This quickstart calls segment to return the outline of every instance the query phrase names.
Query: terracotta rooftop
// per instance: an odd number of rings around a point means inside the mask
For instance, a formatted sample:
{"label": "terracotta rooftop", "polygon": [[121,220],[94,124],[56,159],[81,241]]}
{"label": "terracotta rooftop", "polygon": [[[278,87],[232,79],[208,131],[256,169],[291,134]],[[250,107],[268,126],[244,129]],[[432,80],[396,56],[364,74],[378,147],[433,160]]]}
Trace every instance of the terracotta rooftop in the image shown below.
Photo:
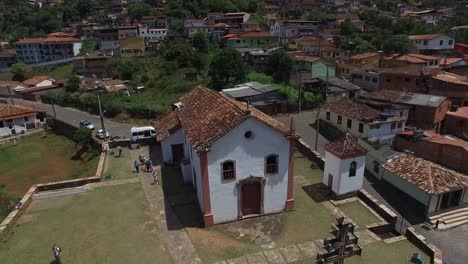
{"label": "terracotta rooftop", "polygon": [[383,166],[385,169],[407,181],[428,194],[441,194],[466,188],[468,187],[468,176],[457,172],[432,162],[403,153],[402,153],[388,161]]}
{"label": "terracotta rooftop", "polygon": [[409,65],[404,65],[399,67],[391,68],[387,70],[383,71],[383,73],[388,74],[396,75],[415,76],[420,76],[422,72],[423,66],[424,65],[418,64],[407,64]]}
{"label": "terracotta rooftop", "polygon": [[379,55],[379,53],[373,52],[367,52],[369,53],[358,54],[351,57],[349,58],[355,60],[359,60],[368,58],[373,57]]}
{"label": "terracotta rooftop", "polygon": [[50,76],[34,76],[34,77],[27,79],[22,83],[28,86],[35,86],[41,82],[46,80],[50,79]]}
{"label": "terracotta rooftop", "polygon": [[45,38],[29,38],[20,40],[14,43],[17,44],[28,44],[47,43],[61,43],[80,42],[80,40],[76,38],[70,37],[49,37]]}
{"label": "terracotta rooftop", "polygon": [[364,104],[359,103],[348,99],[338,101],[329,103],[322,106],[322,108],[328,111],[332,112],[348,117],[360,120],[365,119],[373,119],[379,117],[379,111]]}
{"label": "terracotta rooftop", "polygon": [[462,118],[468,119],[468,106],[466,107],[462,107],[458,108],[458,110],[454,112],[451,111],[447,112],[447,115],[454,116]]}
{"label": "terracotta rooftop", "polygon": [[339,139],[333,142],[329,143],[324,146],[325,150],[331,153],[337,157],[341,159],[351,158],[361,156],[365,156],[368,151],[365,147],[361,146],[348,132],[346,135]]}
{"label": "terracotta rooftop", "polygon": [[439,107],[447,98],[443,96],[439,96],[426,94],[416,93],[407,93],[402,91],[392,90],[381,90],[374,92],[363,95],[362,97],[380,101],[395,103],[399,104],[414,105],[434,107]]}
{"label": "terracotta rooftop", "polygon": [[448,72],[441,72],[443,73],[433,76],[432,78],[445,82],[455,84],[464,85],[468,85],[468,77],[452,73]]}
{"label": "terracotta rooftop", "polygon": [[[464,60],[464,58],[450,57],[452,58],[440,58],[440,60],[439,65],[444,66],[448,66],[450,65],[458,62]],[[468,48],[468,45],[467,46]]]}
{"label": "terracotta rooftop", "polygon": [[422,35],[410,35],[407,37],[411,40],[431,40],[438,37],[444,35],[442,34],[426,34]]}
{"label": "terracotta rooftop", "polygon": [[20,82],[12,81],[4,81],[0,80],[0,88],[12,88],[16,87],[19,83]]}
{"label": "terracotta rooftop", "polygon": [[31,107],[7,104],[0,103],[0,120],[6,120],[19,118],[33,115],[41,111]]}
{"label": "terracotta rooftop", "polygon": [[297,61],[314,62],[320,60],[320,57],[312,56],[295,56],[294,55],[293,60]]}
{"label": "terracotta rooftop", "polygon": [[[444,136],[433,131],[429,130],[425,130],[420,138],[416,138],[416,139],[423,140],[438,144],[455,146],[463,148],[467,151],[468,151],[468,141],[465,141],[460,139],[456,139]],[[412,136],[414,135],[414,131],[408,130],[406,131],[400,132],[399,135]]]}
{"label": "terracotta rooftop", "polygon": [[291,132],[289,128],[267,115],[253,107],[249,106],[250,113],[248,112],[246,103],[236,101],[206,87],[200,86],[180,98],[182,107],[170,112],[155,123],[155,127],[157,127],[157,140],[160,141],[166,138],[179,128],[183,128],[186,134],[188,140],[194,150],[198,152],[208,150],[212,144],[250,117],[254,118],[286,136],[299,137],[295,132]]}
{"label": "terracotta rooftop", "polygon": [[237,35],[237,37],[241,38],[256,37],[275,37],[268,31],[248,31],[244,33],[242,33]]}

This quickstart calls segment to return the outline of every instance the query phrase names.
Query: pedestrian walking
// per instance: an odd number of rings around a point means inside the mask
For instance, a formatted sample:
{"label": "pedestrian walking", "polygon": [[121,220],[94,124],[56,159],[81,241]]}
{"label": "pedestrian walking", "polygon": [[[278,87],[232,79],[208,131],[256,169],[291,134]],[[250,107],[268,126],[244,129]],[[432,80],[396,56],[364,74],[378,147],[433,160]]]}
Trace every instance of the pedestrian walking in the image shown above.
{"label": "pedestrian walking", "polygon": [[147,160],[145,166],[146,172],[150,172],[150,160]]}
{"label": "pedestrian walking", "polygon": [[139,167],[140,165],[136,159],[134,162],[134,166],[136,170],[137,173],[139,173]]}
{"label": "pedestrian walking", "polygon": [[149,168],[151,172],[154,171],[153,165],[153,161],[151,160],[149,160],[150,166],[149,164],[150,168]]}
{"label": "pedestrian walking", "polygon": [[145,157],[144,159],[144,157],[140,152],[139,156],[139,160],[140,164],[144,164]]}
{"label": "pedestrian walking", "polygon": [[118,148],[118,157],[122,157],[122,147],[120,146],[116,147]]}
{"label": "pedestrian walking", "polygon": [[151,182],[152,185],[157,184],[159,185],[158,178],[158,174],[156,170],[154,170],[152,174],[153,180],[152,184]]}
{"label": "pedestrian walking", "polygon": [[61,264],[61,260],[60,256],[61,252],[61,248],[59,247],[55,244],[54,244],[52,248],[52,252],[55,259],[55,264]]}

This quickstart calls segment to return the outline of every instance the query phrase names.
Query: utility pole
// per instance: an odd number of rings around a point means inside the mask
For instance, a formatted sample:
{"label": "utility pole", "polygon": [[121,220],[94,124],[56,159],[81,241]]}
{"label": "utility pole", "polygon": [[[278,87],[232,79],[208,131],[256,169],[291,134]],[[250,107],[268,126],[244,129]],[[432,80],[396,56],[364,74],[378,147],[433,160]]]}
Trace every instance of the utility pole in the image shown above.
{"label": "utility pole", "polygon": [[8,86],[8,91],[10,100],[12,105],[16,104],[14,103],[11,91],[10,86]]}
{"label": "utility pole", "polygon": [[302,76],[301,69],[299,69],[299,88],[298,105],[298,114],[301,110],[301,106],[302,96]]}
{"label": "utility pole", "polygon": [[56,114],[55,105],[52,101],[52,105],[51,103],[53,112],[55,119],[57,117]]}
{"label": "utility pole", "polygon": [[104,137],[104,141],[106,141],[106,131],[105,129],[103,115],[101,106],[100,97],[98,93],[97,95],[99,110],[101,125],[103,132]]}

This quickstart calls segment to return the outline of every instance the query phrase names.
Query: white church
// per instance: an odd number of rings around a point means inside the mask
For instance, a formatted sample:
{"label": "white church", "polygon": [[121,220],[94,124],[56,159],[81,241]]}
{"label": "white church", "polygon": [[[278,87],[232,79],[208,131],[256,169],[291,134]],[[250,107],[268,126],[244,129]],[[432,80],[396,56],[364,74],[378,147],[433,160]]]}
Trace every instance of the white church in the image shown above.
{"label": "white church", "polygon": [[180,107],[166,115],[157,122],[157,139],[161,144],[164,164],[180,165],[185,183],[192,183],[197,192],[199,204],[203,214],[205,226],[241,219],[252,216],[267,214],[290,210],[294,208],[293,190],[294,146],[298,136],[295,132],[292,122],[289,128],[253,107],[222,95],[205,87],[199,87],[180,98]]}
{"label": "white church", "polygon": [[325,165],[323,179],[322,183],[329,187],[333,192],[334,196],[338,198],[342,197],[342,198],[354,195],[362,188],[364,177],[366,156],[368,150],[362,146],[355,140],[351,134],[347,133],[345,136],[338,140],[325,145]]}

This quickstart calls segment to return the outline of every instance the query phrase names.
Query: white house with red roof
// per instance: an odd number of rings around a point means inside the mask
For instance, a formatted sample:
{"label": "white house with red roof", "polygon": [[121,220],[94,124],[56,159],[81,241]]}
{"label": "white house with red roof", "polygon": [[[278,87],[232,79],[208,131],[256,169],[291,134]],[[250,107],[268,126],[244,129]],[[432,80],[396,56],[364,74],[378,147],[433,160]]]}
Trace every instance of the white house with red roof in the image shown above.
{"label": "white house with red roof", "polygon": [[423,35],[411,35],[407,37],[411,40],[419,51],[434,51],[453,50],[455,42],[453,38],[447,35],[443,34],[427,34]]}
{"label": "white house with red roof", "polygon": [[34,64],[53,61],[61,60],[74,57],[79,54],[81,47],[81,40],[73,37],[54,37],[38,38],[32,38],[22,39],[14,43],[15,45],[17,60],[29,64]]}
{"label": "white house with red roof", "polygon": [[293,193],[294,144],[298,136],[294,131],[294,126],[287,127],[257,109],[204,87],[199,87],[181,98],[181,107],[167,114],[154,125],[158,128],[157,139],[161,144],[163,160],[167,164],[174,164],[180,166],[184,181],[193,185],[197,192],[198,202],[203,214],[205,226],[241,219],[249,216],[275,213],[293,209],[294,205]]}
{"label": "white house with red roof", "polygon": [[323,180],[322,182],[331,189],[336,196],[344,196],[353,195],[362,188],[364,176],[367,149],[363,147],[355,140],[351,134],[346,133],[344,137],[334,142],[325,145],[325,163]]}
{"label": "white house with red roof", "polygon": [[24,133],[29,130],[33,129],[38,128],[41,123],[45,122],[45,115],[39,113],[43,111],[30,107],[7,104],[0,104],[0,138],[7,137],[12,135]]}

